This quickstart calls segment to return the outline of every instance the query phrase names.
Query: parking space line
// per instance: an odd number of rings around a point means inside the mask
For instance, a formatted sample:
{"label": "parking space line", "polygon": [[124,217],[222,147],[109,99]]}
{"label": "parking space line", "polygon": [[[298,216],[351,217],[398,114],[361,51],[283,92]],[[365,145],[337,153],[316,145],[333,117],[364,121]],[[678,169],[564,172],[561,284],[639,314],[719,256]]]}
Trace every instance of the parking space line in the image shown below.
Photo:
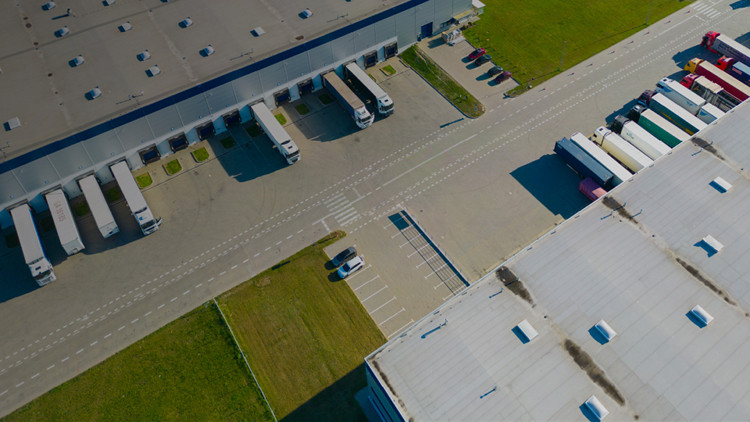
{"label": "parking space line", "polygon": [[397,299],[396,298],[395,296],[389,300],[384,303],[375,309],[369,312],[371,316],[373,314],[387,305],[391,302]]}
{"label": "parking space line", "polygon": [[393,318],[400,314],[400,313],[405,311],[405,308],[402,307],[401,309],[391,316],[377,325],[381,326]]}
{"label": "parking space line", "polygon": [[416,268],[418,268],[427,263],[435,257],[439,255],[436,252],[435,254],[426,259],[422,262],[416,265]]}
{"label": "parking space line", "polygon": [[356,291],[363,287],[369,283],[379,278],[380,277],[379,274],[375,276],[375,277],[359,286],[353,290]]}
{"label": "parking space line", "polygon": [[354,274],[349,276],[348,279],[350,280],[359,275],[363,273],[363,272],[371,267],[369,264],[368,266],[364,268],[358,272]]}
{"label": "parking space line", "polygon": [[363,303],[379,293],[388,287],[387,285],[384,285],[382,288],[377,291],[366,298],[361,300],[362,304]]}

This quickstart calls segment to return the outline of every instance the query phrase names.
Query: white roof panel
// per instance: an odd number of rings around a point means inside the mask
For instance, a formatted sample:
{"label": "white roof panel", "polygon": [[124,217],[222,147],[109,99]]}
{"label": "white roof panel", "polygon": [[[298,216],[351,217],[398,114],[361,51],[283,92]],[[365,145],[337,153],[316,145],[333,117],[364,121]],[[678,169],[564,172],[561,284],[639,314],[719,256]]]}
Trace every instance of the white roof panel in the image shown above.
{"label": "white roof panel", "polygon": [[[590,205],[502,265],[529,291],[535,306],[512,293],[509,284],[501,295],[495,295],[504,283],[492,272],[369,356],[367,363],[405,419],[422,420],[579,420],[582,400],[593,394],[614,420],[661,420],[750,419],[750,365],[747,358],[750,354],[750,280],[743,275],[750,273],[750,220],[745,216],[750,206],[750,180],[741,176],[750,159],[750,146],[745,137],[750,131],[750,105],[744,103],[691,141],[682,144],[607,197]],[[507,326],[525,318],[541,333],[531,344],[521,345]],[[610,328],[618,327],[617,339],[603,347],[590,333],[591,321],[601,320]],[[726,245],[720,254],[710,256],[695,242],[710,232]],[[722,194],[705,182],[719,175],[733,183],[732,191]],[[609,383],[594,383],[585,368],[601,374]],[[446,319],[448,325],[422,339],[422,335]],[[478,400],[495,385],[501,393]],[[711,323],[709,328],[697,329],[695,319]]]}

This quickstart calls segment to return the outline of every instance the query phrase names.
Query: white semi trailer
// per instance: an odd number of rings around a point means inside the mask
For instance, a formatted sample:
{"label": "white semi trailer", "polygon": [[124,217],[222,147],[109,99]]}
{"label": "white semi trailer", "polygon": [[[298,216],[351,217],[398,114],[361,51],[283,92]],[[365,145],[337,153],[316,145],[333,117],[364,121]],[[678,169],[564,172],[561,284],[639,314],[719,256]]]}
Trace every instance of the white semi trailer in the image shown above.
{"label": "white semi trailer", "polygon": [[78,180],[78,183],[83,193],[99,230],[103,237],[107,238],[119,232],[119,228],[103,195],[99,183],[93,174]]}
{"label": "white semi trailer", "polygon": [[120,188],[131,212],[138,223],[143,235],[147,235],[157,231],[161,223],[161,219],[155,219],[133,177],[127,162],[123,160],[109,167]]}
{"label": "white semi trailer", "polygon": [[671,148],[633,121],[623,116],[619,115],[615,117],[611,127],[612,130],[620,135],[624,139],[629,142],[653,160],[654,160],[670,152]]}
{"label": "white semi trailer", "polygon": [[10,212],[24,257],[32,276],[40,287],[56,280],[52,265],[46,257],[43,250],[28,204],[25,203],[11,209]]}
{"label": "white semi trailer", "polygon": [[354,82],[365,92],[370,96],[372,101],[377,104],[377,110],[379,114],[388,116],[394,112],[394,103],[388,94],[370,77],[354,62],[345,65],[345,71]]}
{"label": "white semi trailer", "polygon": [[571,140],[613,174],[615,179],[612,184],[616,186],[623,182],[628,180],[632,177],[632,173],[630,172],[613,158],[609,155],[580,132],[576,132],[570,136],[570,140]]}
{"label": "white semi trailer", "polygon": [[604,127],[598,127],[593,134],[592,140],[634,173],[636,173],[643,168],[648,166],[654,162],[651,159],[635,147],[623,139],[614,132]]}
{"label": "white semi trailer", "polygon": [[300,152],[297,146],[268,108],[262,101],[251,106],[252,112],[256,121],[276,146],[281,155],[285,158],[288,164],[292,164],[296,162],[300,159]]}
{"label": "white semi trailer", "polygon": [[323,84],[333,95],[352,118],[360,129],[368,128],[374,121],[374,116],[367,109],[362,101],[341,79],[334,71],[330,71],[322,75]]}
{"label": "white semi trailer", "polygon": [[44,195],[50,211],[59,239],[64,250],[69,256],[82,251],[85,247],[82,241],[74,220],[73,215],[64,192],[59,188]]}

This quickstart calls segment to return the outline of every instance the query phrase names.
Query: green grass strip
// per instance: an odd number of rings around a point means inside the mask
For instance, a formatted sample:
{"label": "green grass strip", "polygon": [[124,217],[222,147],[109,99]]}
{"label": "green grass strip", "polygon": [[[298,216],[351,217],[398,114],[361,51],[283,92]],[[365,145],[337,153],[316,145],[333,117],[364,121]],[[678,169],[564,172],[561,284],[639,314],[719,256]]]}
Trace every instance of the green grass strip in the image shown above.
{"label": "green grass strip", "polygon": [[202,162],[208,159],[209,158],[209,154],[206,148],[204,147],[203,147],[199,149],[192,152],[193,159],[197,162]]}
{"label": "green grass strip", "polygon": [[217,308],[211,304],[205,304],[132,345],[82,374],[59,386],[8,416],[5,421],[170,421],[185,420],[208,421],[239,420],[269,421],[273,419],[219,315]]}
{"label": "green grass strip", "polygon": [[135,178],[138,185],[141,189],[145,188],[149,186],[153,183],[153,180],[149,172],[140,175]]}
{"label": "green grass strip", "polygon": [[328,258],[322,249],[337,240],[335,235],[331,235],[223,295],[217,299],[261,386],[279,419],[290,420],[360,420],[364,417],[354,397],[355,393],[366,385],[363,361],[366,356],[386,341],[384,337],[347,284],[330,276],[336,270],[326,267]]}
{"label": "green grass strip", "polygon": [[175,159],[165,164],[164,167],[168,175],[173,175],[181,171],[182,167],[178,159]]}

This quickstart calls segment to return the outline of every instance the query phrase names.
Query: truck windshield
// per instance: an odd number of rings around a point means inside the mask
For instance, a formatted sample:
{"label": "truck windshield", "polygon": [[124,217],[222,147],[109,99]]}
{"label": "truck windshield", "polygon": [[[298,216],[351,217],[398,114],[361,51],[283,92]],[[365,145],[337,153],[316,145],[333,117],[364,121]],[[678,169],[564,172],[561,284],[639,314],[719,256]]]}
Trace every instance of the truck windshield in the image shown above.
{"label": "truck windshield", "polygon": [[287,157],[292,160],[296,160],[299,156],[300,154],[299,150],[296,151],[288,155]]}
{"label": "truck windshield", "polygon": [[45,279],[50,275],[51,271],[52,270],[47,270],[38,274],[33,278],[37,281],[39,281]]}

